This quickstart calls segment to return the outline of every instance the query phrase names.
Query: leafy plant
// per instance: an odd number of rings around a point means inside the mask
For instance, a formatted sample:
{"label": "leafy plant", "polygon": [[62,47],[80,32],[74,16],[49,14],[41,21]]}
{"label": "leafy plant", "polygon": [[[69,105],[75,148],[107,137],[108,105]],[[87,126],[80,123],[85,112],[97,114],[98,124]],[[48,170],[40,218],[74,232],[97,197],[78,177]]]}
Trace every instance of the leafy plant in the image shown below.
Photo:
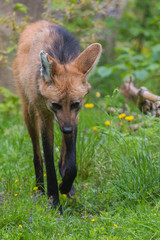
{"label": "leafy plant", "polygon": [[3,100],[0,103],[0,113],[3,113],[9,115],[16,115],[19,110],[20,104],[20,102],[18,96],[14,94],[10,91],[8,89],[0,87],[2,88],[0,88],[0,92],[3,96]]}
{"label": "leafy plant", "polygon": [[23,4],[21,3],[17,3],[13,5],[14,10],[19,10],[24,13],[27,14],[28,8]]}

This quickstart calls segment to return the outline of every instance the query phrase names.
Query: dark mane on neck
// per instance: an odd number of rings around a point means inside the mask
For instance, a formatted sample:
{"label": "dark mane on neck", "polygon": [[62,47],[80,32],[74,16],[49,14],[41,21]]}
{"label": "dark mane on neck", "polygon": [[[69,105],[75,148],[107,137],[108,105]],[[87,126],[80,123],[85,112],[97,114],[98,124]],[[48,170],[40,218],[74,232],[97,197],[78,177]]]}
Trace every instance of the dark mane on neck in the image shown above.
{"label": "dark mane on neck", "polygon": [[60,64],[64,64],[72,62],[80,53],[80,49],[78,41],[76,40],[74,36],[62,27],[57,25],[52,25],[54,26],[49,26],[50,35],[50,39],[52,39],[54,40],[51,40],[50,45],[47,50],[48,54],[57,60]]}

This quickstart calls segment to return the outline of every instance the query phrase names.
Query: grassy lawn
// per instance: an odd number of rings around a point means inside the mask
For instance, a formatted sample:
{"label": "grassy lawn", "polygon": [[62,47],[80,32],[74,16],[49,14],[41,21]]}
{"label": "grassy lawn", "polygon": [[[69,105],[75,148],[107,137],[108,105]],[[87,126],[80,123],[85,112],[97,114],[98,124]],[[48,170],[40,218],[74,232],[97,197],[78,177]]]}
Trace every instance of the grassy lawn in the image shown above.
{"label": "grassy lawn", "polygon": [[[46,196],[42,196],[35,188],[35,178],[34,169],[32,161],[32,148],[30,140],[23,121],[21,112],[17,106],[16,97],[11,96],[7,96],[7,100],[0,105],[1,110],[0,115],[0,208],[0,239],[48,239],[110,239],[160,239],[160,157],[159,153],[160,133],[160,120],[151,116],[144,116],[139,120],[138,115],[130,122],[123,118],[119,120],[118,113],[112,116],[107,114],[104,107],[106,103],[116,107],[118,101],[118,97],[94,100],[95,106],[90,109],[84,107],[80,115],[77,145],[77,157],[78,175],[75,181],[76,193],[74,199],[69,199],[64,195],[60,195],[60,200],[63,206],[64,215],[60,216],[58,212],[51,208],[51,205]],[[57,165],[60,154],[61,135],[57,123],[55,123],[55,162],[59,183],[61,180]],[[135,132],[131,130],[131,125],[140,122],[147,122]]]}

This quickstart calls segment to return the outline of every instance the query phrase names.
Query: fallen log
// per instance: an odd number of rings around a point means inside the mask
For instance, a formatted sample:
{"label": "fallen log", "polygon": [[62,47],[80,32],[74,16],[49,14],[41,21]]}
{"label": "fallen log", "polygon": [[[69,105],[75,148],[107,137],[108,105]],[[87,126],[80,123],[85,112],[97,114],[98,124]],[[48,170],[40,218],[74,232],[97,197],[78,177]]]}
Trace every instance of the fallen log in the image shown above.
{"label": "fallen log", "polygon": [[159,117],[160,115],[160,96],[158,96],[149,91],[146,87],[142,87],[139,89],[137,89],[131,80],[132,79],[130,79],[123,84],[120,90],[120,93],[128,100],[130,100],[137,104],[138,101],[138,106],[141,112],[142,112],[145,114],[151,113],[152,116],[156,116]]}

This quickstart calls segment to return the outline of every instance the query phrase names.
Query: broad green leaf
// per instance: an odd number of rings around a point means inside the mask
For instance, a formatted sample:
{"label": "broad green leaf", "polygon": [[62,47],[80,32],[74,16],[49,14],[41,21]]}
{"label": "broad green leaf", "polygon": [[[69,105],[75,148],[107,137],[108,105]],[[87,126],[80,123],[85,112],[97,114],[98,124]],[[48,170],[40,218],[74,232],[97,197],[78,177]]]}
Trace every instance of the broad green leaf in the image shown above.
{"label": "broad green leaf", "polygon": [[26,14],[28,10],[28,9],[24,4],[18,3],[16,4],[14,4],[14,10],[19,10],[24,13]]}
{"label": "broad green leaf", "polygon": [[156,63],[151,63],[147,68],[147,69],[152,71],[156,70],[160,70],[160,65]]}
{"label": "broad green leaf", "polygon": [[152,50],[153,50],[154,53],[160,52],[160,44],[159,44],[155,46],[154,46]]}
{"label": "broad green leaf", "polygon": [[133,57],[133,59],[139,61],[143,61],[144,59],[142,55],[137,55]]}
{"label": "broad green leaf", "polygon": [[100,66],[102,67],[99,67],[97,71],[98,75],[102,77],[103,78],[108,76],[112,74],[112,70],[113,71],[111,67],[107,68],[109,67]]}
{"label": "broad green leaf", "polygon": [[127,66],[124,64],[117,64],[113,67],[113,71],[119,70],[123,70],[126,71],[127,70]]}
{"label": "broad green leaf", "polygon": [[119,60],[125,60],[129,58],[129,55],[125,53],[125,54],[118,55],[120,56],[117,58],[117,62]]}
{"label": "broad green leaf", "polygon": [[143,70],[137,70],[134,72],[137,79],[142,80],[142,81],[146,79],[148,76],[148,72],[146,70],[142,69]]}

